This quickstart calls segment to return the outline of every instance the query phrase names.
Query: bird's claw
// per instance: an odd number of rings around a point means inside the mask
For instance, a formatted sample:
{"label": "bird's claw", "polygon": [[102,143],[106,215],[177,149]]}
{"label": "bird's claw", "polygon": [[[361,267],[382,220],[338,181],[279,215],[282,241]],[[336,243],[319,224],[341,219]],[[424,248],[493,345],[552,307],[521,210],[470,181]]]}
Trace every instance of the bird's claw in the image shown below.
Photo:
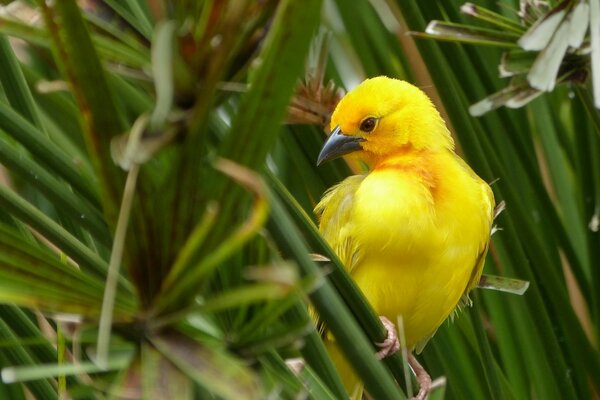
{"label": "bird's claw", "polygon": [[380,349],[376,354],[376,355],[380,360],[396,352],[400,349],[400,345],[396,331],[395,326],[390,320],[383,316],[379,316],[380,319],[387,332],[387,337],[383,342],[375,343]]}
{"label": "bird's claw", "polygon": [[[400,349],[400,345],[394,324],[390,320],[383,316],[379,316],[380,319],[387,332],[387,336],[384,341],[376,344],[380,349],[376,354],[379,359],[382,359],[396,352]],[[421,365],[413,354],[409,352],[408,359],[409,364],[414,372],[419,385],[419,391],[413,400],[425,400],[432,388],[432,381],[430,376],[427,372]]]}
{"label": "bird's claw", "polygon": [[412,398],[415,400],[425,400],[427,397],[432,387],[432,381],[430,376],[427,372],[412,353],[409,353],[408,360],[409,364],[413,370],[415,374],[417,380],[419,384],[419,391],[415,397]]}

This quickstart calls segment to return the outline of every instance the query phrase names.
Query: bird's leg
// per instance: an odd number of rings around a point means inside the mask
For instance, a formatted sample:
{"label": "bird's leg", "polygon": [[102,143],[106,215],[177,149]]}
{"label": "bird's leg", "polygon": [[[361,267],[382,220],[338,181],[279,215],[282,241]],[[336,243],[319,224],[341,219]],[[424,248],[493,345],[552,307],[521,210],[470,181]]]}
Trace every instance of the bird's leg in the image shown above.
{"label": "bird's leg", "polygon": [[[400,349],[400,345],[394,324],[385,317],[380,315],[380,319],[387,331],[387,337],[383,342],[375,344],[381,349],[376,354],[379,359],[382,359],[394,353]],[[409,351],[408,356],[408,363],[414,372],[420,387],[419,391],[416,397],[413,398],[416,400],[425,400],[432,387],[432,381],[430,376],[413,354]]]}
{"label": "bird's leg", "polygon": [[379,343],[374,343],[381,349],[375,354],[380,360],[396,352],[400,349],[400,345],[394,324],[390,320],[383,316],[379,316],[380,319],[387,332],[387,336],[385,340]]}
{"label": "bird's leg", "polygon": [[432,386],[432,381],[430,376],[424,368],[418,361],[415,356],[411,353],[409,353],[408,358],[408,362],[410,366],[414,372],[420,387],[418,394],[413,398],[416,400],[425,400]]}

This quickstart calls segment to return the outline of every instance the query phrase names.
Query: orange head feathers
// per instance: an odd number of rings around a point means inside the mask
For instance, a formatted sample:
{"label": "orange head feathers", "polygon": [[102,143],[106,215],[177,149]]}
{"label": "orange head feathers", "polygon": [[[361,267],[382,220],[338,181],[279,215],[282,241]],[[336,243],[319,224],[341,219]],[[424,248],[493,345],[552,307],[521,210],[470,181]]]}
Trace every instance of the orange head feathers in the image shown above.
{"label": "orange head feathers", "polygon": [[355,151],[358,157],[371,164],[376,164],[381,160],[408,147],[419,150],[453,149],[454,143],[443,120],[427,95],[417,87],[404,81],[381,76],[366,80],[347,94],[338,104],[331,118],[331,134],[319,155],[318,164]]}

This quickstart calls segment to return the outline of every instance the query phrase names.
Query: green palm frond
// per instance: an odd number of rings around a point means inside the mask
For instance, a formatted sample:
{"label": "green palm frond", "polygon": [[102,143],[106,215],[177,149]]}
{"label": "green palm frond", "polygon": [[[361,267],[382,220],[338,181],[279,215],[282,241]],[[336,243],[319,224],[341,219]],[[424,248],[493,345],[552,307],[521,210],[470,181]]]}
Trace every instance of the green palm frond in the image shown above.
{"label": "green palm frond", "polygon": [[600,50],[596,44],[596,28],[600,23],[594,10],[596,6],[595,0],[561,1],[551,8],[546,2],[530,1],[522,1],[519,10],[511,10],[511,17],[471,3],[465,3],[460,9],[462,13],[477,20],[486,27],[440,21],[433,21],[427,26],[425,33],[413,32],[414,36],[418,37],[480,45],[491,45],[508,49],[503,54],[498,68],[501,77],[511,77],[510,83],[507,87],[472,105],[470,111],[473,116],[480,116],[502,105],[511,108],[520,108],[543,93],[554,90],[556,85],[583,85],[589,80],[593,82],[589,85],[596,98],[596,107],[600,109],[600,103],[597,86],[600,81],[600,75],[595,72],[598,68],[595,60]]}
{"label": "green palm frond", "polygon": [[[594,398],[600,391],[600,358],[598,351],[600,265],[599,224],[600,217],[599,0],[477,2],[464,4],[457,1],[342,1],[244,0],[181,2],[135,0],[9,2],[0,17],[0,206],[0,398],[37,399],[120,397],[201,399],[348,398],[306,307],[308,302],[319,312],[374,399],[401,399],[415,383],[407,382],[401,354],[377,361],[373,349],[385,334],[379,320],[318,233],[312,209],[325,190],[359,167],[338,160],[318,168],[315,163],[332,111],[344,92],[365,78],[383,74],[408,80],[424,87],[447,117],[465,158],[493,187],[497,200],[506,202],[486,263],[487,286],[531,285],[522,296],[487,290],[474,292],[473,306],[439,329],[420,357],[440,386],[430,398],[561,399]],[[302,356],[307,365],[296,375],[284,360]]]}

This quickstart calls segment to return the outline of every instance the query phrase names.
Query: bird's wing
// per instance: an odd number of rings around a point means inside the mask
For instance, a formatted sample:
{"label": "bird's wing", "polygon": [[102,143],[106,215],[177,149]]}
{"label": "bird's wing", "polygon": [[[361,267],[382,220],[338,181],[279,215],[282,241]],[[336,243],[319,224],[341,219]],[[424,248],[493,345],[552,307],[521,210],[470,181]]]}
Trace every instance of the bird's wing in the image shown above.
{"label": "bird's wing", "polygon": [[485,259],[487,252],[492,231],[492,224],[495,214],[495,202],[494,195],[489,184],[482,180],[470,167],[463,159],[456,155],[456,159],[461,166],[479,186],[479,192],[480,196],[479,203],[481,207],[479,209],[480,217],[482,221],[480,237],[479,250],[473,270],[468,284],[465,290],[465,296],[471,290],[476,287],[481,276]]}
{"label": "bird's wing", "polygon": [[481,193],[481,209],[482,217],[485,221],[484,225],[484,230],[481,235],[482,240],[479,245],[479,252],[467,286],[458,306],[458,310],[463,306],[473,304],[469,296],[469,292],[476,287],[481,277],[484,265],[485,259],[489,246],[492,229],[492,224],[494,217],[495,199],[490,186],[479,178],[473,173],[474,176],[480,181]]}
{"label": "bird's wing", "polygon": [[[472,272],[463,294],[456,307],[450,315],[451,320],[460,310],[466,306],[470,306],[472,302],[469,296],[469,292],[476,287],[481,277],[487,252],[488,251],[494,214],[495,201],[493,193],[489,185],[478,177],[470,168],[466,163],[462,162],[465,168],[467,169],[474,179],[478,181],[480,185],[481,205],[480,211],[484,222],[482,225],[481,240],[479,244],[479,249],[478,254],[473,265]],[[430,339],[435,335],[436,330],[421,340],[415,345],[415,353],[420,354]]]}
{"label": "bird's wing", "polygon": [[[315,208],[314,211],[320,221],[319,228],[322,235],[342,262],[345,268],[350,272],[355,265],[358,259],[358,249],[355,241],[351,235],[352,213],[352,208],[354,201],[354,196],[360,184],[364,179],[366,175],[355,175],[347,178],[343,181],[327,190],[320,201]],[[310,306],[309,311],[312,318],[316,321],[317,329],[322,336],[326,337],[330,340],[334,340],[332,335],[328,332],[325,326],[316,313],[314,309]]]}
{"label": "bird's wing", "polygon": [[487,223],[485,225],[485,232],[482,232],[482,240],[480,244],[480,252],[478,257],[476,266],[473,271],[471,278],[467,287],[467,291],[469,291],[476,287],[481,276],[485,259],[489,245],[492,230],[492,226],[495,210],[495,201],[493,193],[489,185],[483,181],[481,182],[482,200],[482,212]]}
{"label": "bird's wing", "polygon": [[338,256],[349,273],[357,263],[360,256],[355,239],[351,236],[352,212],[352,208],[356,191],[366,175],[355,175],[347,178],[337,185],[329,189],[315,208],[315,212],[319,218],[320,222],[319,227],[322,235]]}

